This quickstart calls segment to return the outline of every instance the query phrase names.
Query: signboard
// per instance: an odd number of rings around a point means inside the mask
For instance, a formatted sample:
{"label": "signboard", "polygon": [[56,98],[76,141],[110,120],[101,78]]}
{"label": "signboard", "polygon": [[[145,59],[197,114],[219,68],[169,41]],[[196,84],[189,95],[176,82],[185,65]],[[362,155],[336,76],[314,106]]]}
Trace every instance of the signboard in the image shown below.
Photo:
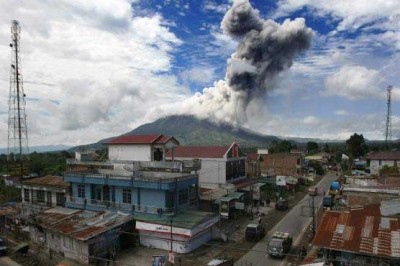
{"label": "signboard", "polygon": [[243,202],[235,202],[235,209],[237,209],[244,210],[244,206],[245,206]]}
{"label": "signboard", "polygon": [[221,217],[229,217],[229,201],[222,201],[221,199],[220,206],[220,213]]}
{"label": "signboard", "polygon": [[276,185],[279,186],[286,186],[286,176],[277,176],[276,179]]}

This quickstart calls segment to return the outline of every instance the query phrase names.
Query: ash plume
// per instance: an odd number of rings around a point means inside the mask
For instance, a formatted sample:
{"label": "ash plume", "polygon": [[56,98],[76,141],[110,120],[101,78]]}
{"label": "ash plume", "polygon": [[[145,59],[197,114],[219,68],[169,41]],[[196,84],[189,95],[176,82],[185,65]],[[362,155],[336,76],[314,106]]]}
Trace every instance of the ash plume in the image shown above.
{"label": "ash plume", "polygon": [[157,110],[153,113],[177,113],[192,114],[202,119],[206,118],[215,122],[227,122],[235,126],[243,125],[247,122],[249,117],[259,117],[265,109],[265,104],[264,100],[269,90],[273,89],[274,80],[279,73],[291,67],[296,56],[303,51],[309,48],[313,34],[312,30],[306,26],[304,18],[298,18],[293,20],[287,19],[281,25],[271,20],[265,20],[260,17],[259,11],[253,8],[248,0],[236,0],[225,15],[221,23],[221,27],[224,33],[239,42],[237,49],[228,60],[227,70],[225,79],[215,82],[213,87],[203,89],[202,93],[198,93],[183,102],[180,111],[174,106],[168,110]]}
{"label": "ash plume", "polygon": [[281,25],[271,20],[263,20],[260,16],[258,11],[252,8],[248,0],[240,0],[235,2],[225,15],[221,24],[224,33],[234,38],[240,38],[240,42],[236,52],[231,57],[228,62],[226,77],[229,86],[236,91],[246,91],[248,94],[246,99],[250,100],[254,97],[259,97],[264,95],[265,91],[270,88],[272,79],[280,72],[287,69],[291,66],[296,55],[310,47],[313,31],[305,26],[305,20],[302,18],[298,18],[292,21],[288,19]]}

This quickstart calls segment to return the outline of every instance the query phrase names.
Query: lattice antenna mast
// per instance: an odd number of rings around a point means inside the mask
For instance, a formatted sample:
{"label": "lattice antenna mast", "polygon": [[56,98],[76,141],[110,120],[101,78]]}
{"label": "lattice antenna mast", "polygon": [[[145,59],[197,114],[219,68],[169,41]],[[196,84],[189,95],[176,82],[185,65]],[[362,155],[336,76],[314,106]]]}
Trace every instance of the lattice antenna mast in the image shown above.
{"label": "lattice antenna mast", "polygon": [[12,43],[10,44],[11,50],[11,66],[10,81],[9,104],[8,135],[8,160],[18,163],[19,161],[20,174],[22,178],[23,174],[23,170],[27,167],[24,164],[27,158],[27,154],[29,153],[28,146],[28,133],[26,121],[25,104],[25,95],[23,87],[22,75],[20,57],[20,33],[21,29],[18,21],[14,20],[13,19],[11,27],[11,37]]}
{"label": "lattice antenna mast", "polygon": [[387,109],[386,124],[385,141],[386,147],[388,147],[390,142],[391,142],[392,125],[391,122],[391,102],[392,86],[388,86],[387,91]]}

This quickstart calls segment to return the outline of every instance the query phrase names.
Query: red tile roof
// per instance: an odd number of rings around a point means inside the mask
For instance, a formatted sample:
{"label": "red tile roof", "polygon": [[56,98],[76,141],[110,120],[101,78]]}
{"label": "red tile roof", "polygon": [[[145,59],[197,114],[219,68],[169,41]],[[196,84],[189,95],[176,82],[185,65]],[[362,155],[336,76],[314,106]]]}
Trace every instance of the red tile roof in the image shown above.
{"label": "red tile roof", "polygon": [[[179,146],[174,149],[174,157],[185,158],[223,158],[224,156],[228,151],[230,147],[228,146]],[[166,156],[170,158],[172,157],[172,152],[171,150],[167,152]]]}
{"label": "red tile roof", "polygon": [[336,250],[345,251],[376,256],[391,257],[400,257],[400,243],[398,240],[400,236],[400,218],[394,217],[382,217],[380,209],[380,204],[373,204],[357,209],[352,209],[348,211],[325,211],[315,237],[313,241],[313,245],[318,246],[322,248]]}
{"label": "red tile roof", "polygon": [[170,136],[158,135],[126,135],[115,138],[107,143],[107,145],[124,144],[164,144],[168,142],[169,140],[174,139],[178,144],[180,143],[176,141],[176,139]]}
{"label": "red tile roof", "polygon": [[58,176],[54,176],[48,175],[47,176],[39,177],[23,181],[21,182],[25,185],[37,185],[41,186],[58,187],[68,188],[70,186],[69,182],[65,182],[62,177]]}
{"label": "red tile roof", "polygon": [[373,152],[367,155],[366,158],[369,160],[400,160],[400,151],[381,151],[379,152]]}

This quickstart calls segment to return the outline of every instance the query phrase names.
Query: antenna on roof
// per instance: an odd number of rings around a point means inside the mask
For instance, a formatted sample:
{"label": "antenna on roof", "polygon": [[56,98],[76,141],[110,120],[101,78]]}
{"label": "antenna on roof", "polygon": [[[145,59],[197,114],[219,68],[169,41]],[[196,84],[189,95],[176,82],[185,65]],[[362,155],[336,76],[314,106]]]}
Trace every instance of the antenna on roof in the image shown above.
{"label": "antenna on roof", "polygon": [[392,126],[391,121],[391,102],[392,86],[388,86],[387,91],[387,110],[386,123],[385,142],[386,149],[388,149],[391,141]]}

